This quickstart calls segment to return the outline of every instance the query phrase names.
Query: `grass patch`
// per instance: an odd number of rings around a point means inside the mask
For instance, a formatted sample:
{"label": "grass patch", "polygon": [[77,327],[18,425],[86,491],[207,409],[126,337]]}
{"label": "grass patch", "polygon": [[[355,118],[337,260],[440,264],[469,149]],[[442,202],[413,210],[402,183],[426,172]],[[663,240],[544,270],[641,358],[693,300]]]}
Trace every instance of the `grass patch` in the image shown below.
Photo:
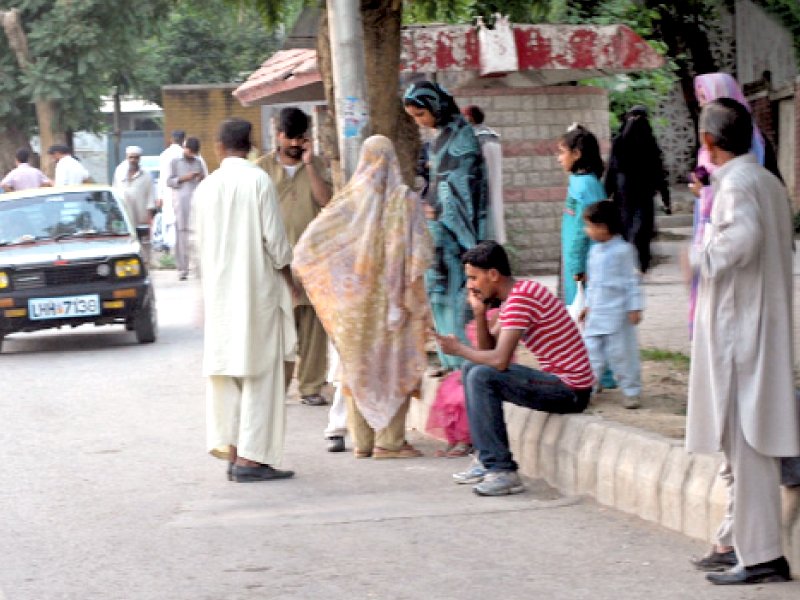
{"label": "grass patch", "polygon": [[161,254],[158,258],[158,269],[167,270],[176,269],[176,263],[175,258],[173,254]]}
{"label": "grass patch", "polygon": [[642,360],[656,361],[663,362],[668,362],[677,368],[686,369],[688,370],[690,365],[690,357],[682,352],[673,351],[656,348],[641,348],[641,356]]}

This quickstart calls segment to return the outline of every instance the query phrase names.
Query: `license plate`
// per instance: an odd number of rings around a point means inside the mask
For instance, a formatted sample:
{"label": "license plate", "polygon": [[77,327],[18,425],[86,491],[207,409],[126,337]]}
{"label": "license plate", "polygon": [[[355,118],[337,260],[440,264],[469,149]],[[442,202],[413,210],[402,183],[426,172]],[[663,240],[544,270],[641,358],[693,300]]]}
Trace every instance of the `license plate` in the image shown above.
{"label": "license plate", "polygon": [[36,320],[55,319],[75,317],[93,316],[101,314],[99,295],[83,295],[52,298],[35,298],[29,300],[29,319]]}

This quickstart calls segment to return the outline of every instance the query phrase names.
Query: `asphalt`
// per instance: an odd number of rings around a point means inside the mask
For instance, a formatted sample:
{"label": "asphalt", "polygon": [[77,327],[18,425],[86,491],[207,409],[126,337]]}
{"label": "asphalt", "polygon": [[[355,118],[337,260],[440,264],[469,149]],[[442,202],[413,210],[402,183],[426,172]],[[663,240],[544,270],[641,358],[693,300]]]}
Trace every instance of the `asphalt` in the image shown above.
{"label": "asphalt", "polygon": [[[276,483],[238,484],[226,481],[223,464],[205,454],[203,386],[200,371],[202,342],[195,283],[178,283],[172,271],[155,274],[162,334],[155,345],[137,345],[121,328],[95,328],[10,336],[0,360],[0,443],[5,450],[0,485],[0,598],[17,599],[227,600],[232,599],[525,599],[536,597],[556,600],[793,599],[800,597],[800,583],[727,589],[711,586],[687,564],[688,556],[705,551],[706,544],[602,505],[587,496],[562,492],[539,479],[526,479],[527,492],[508,498],[481,498],[451,481],[451,474],[467,466],[467,460],[433,458],[433,451],[442,444],[411,431],[408,437],[427,454],[421,459],[391,461],[357,460],[349,453],[327,454],[322,436],[327,409],[300,405],[294,395],[289,401],[285,467],[297,470],[296,479]],[[655,268],[645,287],[649,304],[642,328],[643,344],[684,350],[685,305],[675,297],[683,287],[674,264],[668,262]]]}

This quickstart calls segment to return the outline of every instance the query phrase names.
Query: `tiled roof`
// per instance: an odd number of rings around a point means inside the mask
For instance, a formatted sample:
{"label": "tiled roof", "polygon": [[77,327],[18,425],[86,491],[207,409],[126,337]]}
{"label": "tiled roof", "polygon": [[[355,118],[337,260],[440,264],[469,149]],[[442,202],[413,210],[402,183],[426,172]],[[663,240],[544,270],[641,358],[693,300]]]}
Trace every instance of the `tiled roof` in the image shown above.
{"label": "tiled roof", "polygon": [[260,103],[263,98],[294,90],[298,88],[321,82],[321,78],[317,65],[316,51],[312,49],[289,49],[278,51],[249,76],[247,80],[232,93],[243,105]]}

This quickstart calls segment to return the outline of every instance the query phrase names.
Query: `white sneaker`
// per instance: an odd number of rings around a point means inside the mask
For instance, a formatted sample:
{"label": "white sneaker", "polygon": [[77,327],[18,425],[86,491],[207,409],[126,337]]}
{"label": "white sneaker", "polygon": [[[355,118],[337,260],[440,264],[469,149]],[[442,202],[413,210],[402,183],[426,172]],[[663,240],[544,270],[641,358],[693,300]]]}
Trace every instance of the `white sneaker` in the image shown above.
{"label": "white sneaker", "polygon": [[487,472],[486,468],[483,465],[477,458],[473,458],[473,460],[468,468],[464,471],[452,475],[454,482],[458,484],[476,484],[482,482]]}
{"label": "white sneaker", "polygon": [[641,406],[640,395],[634,396],[625,396],[623,402],[623,406],[627,409],[636,409]]}
{"label": "white sneaker", "polygon": [[472,488],[476,494],[483,496],[500,496],[520,493],[524,491],[524,487],[516,471],[490,471],[485,476],[482,482]]}

